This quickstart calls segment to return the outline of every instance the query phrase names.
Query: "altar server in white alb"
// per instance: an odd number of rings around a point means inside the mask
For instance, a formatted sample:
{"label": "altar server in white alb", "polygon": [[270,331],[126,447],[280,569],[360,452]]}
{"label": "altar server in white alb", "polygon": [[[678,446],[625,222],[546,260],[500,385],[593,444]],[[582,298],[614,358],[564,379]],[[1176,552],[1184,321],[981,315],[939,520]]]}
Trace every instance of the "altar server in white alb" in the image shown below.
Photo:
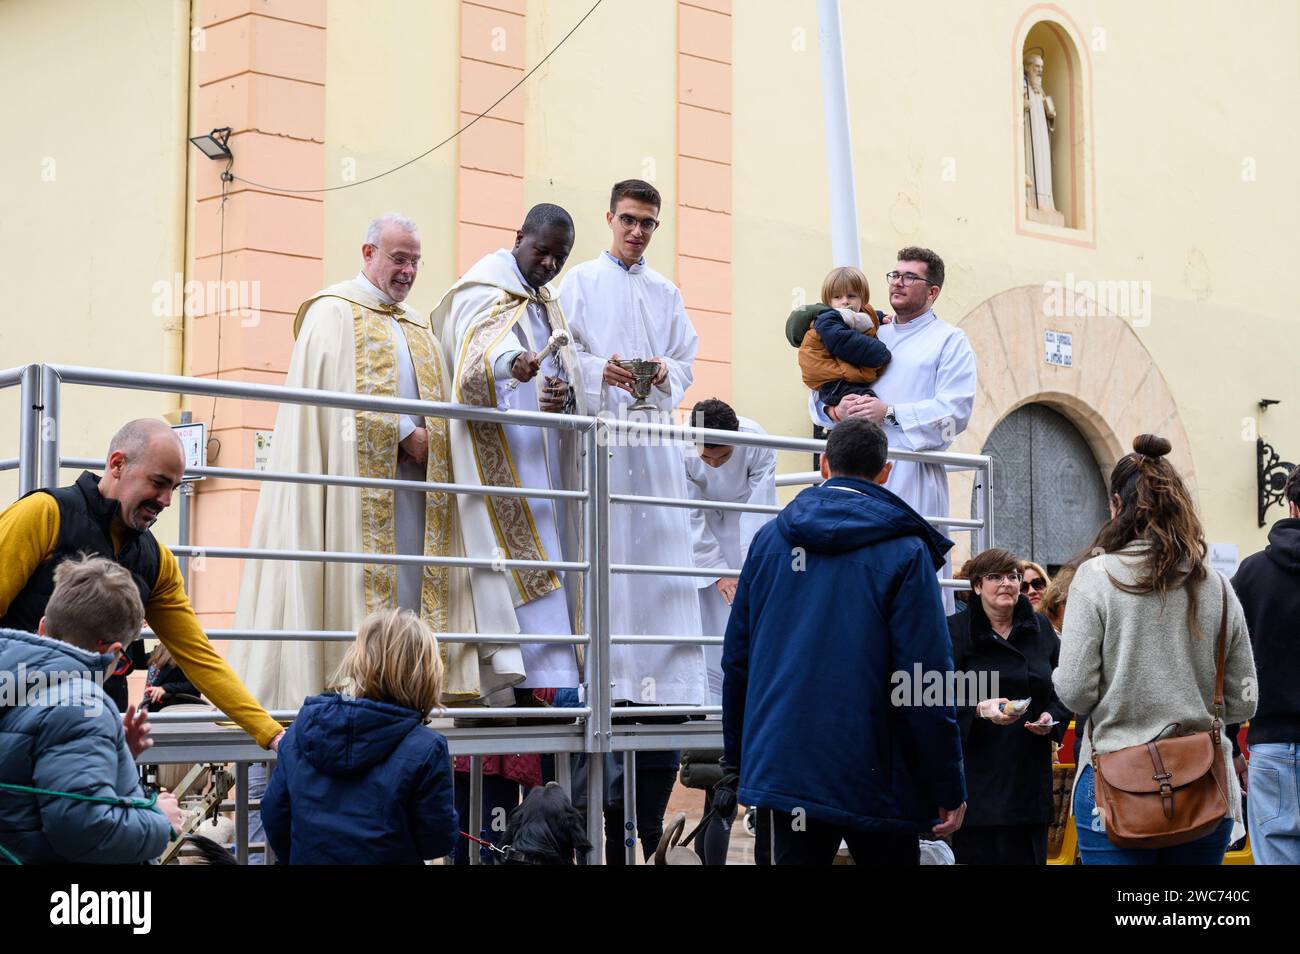
{"label": "altar server in white alb", "polygon": [[[557,275],[567,259],[574,240],[574,224],[568,212],[556,205],[541,203],[528,212],[511,251],[501,249],[480,259],[445,295],[431,316],[452,377],[453,400],[460,403],[506,410],[560,413],[582,409],[586,395],[563,313],[547,283]],[[453,461],[459,480],[482,485],[554,489],[580,489],[581,463],[576,432],[531,426],[452,420],[450,433]],[[458,501],[466,549],[472,556],[516,560],[558,560],[579,558],[581,508],[558,506],[554,499],[460,494]],[[473,570],[475,592],[493,600],[510,599],[515,609],[517,632],[550,635],[572,635],[571,608],[581,626],[576,585],[573,606],[567,604],[562,573],[543,569]],[[522,647],[526,677],[519,690],[578,686],[577,656],[574,645],[524,643]]]}
{"label": "altar server in white alb", "polygon": [[[645,264],[644,253],[657,229],[661,198],[656,188],[639,179],[615,183],[606,219],[612,233],[611,249],[595,259],[572,267],[561,284],[561,303],[578,345],[590,412],[634,419],[645,412],[630,411],[634,378],[613,359],[651,359],[662,365],[648,396],[660,420],[667,420],[690,386],[698,341],[677,286]],[[708,695],[703,649],[698,645],[614,645],[610,659],[614,700],[643,704],[705,704]],[[613,634],[696,635],[701,631],[694,577],[613,574],[609,593],[610,621]],[[652,564],[691,567],[693,562],[688,510],[681,508],[613,504],[610,509],[610,560],[616,564]],[[680,444],[643,436],[613,441],[609,486],[612,493],[681,498],[687,496]]]}
{"label": "altar server in white alb", "polygon": [[[944,262],[928,248],[908,247],[898,251],[896,268],[887,275],[892,317],[878,329],[877,336],[891,351],[892,361],[873,387],[877,396],[849,395],[837,407],[825,408],[814,391],[810,396],[810,412],[814,421],[830,428],[845,417],[862,416],[882,427],[893,450],[945,451],[968,425],[977,388],[975,355],[963,331],[939,319],[932,310],[944,283]],[[885,486],[923,516],[949,516],[949,487],[945,468],[939,464],[896,461]],[[953,611],[951,591],[944,591],[949,612]]]}
{"label": "altar server in white alb", "polygon": [[[772,506],[776,505],[775,449],[720,443],[704,443],[685,448],[684,460],[690,496],[705,501]],[[704,508],[691,511],[694,560],[696,567],[740,570],[755,532],[775,514]],[[704,636],[724,637],[738,581],[735,577],[699,578],[697,582]],[[692,426],[750,434],[766,434],[765,430],[754,421],[739,416],[724,401],[712,398],[696,403],[691,414]],[[722,704],[721,645],[705,646],[711,704]]]}

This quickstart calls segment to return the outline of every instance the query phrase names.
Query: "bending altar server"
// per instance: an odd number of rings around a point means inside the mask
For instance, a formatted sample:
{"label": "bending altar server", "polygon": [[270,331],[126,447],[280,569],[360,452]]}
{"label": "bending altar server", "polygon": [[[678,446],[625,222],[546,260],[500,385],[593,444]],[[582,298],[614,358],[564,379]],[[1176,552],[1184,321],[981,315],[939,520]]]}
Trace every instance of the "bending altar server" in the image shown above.
{"label": "bending altar server", "polygon": [[[700,500],[775,506],[777,501],[775,479],[776,451],[769,448],[722,444],[703,444],[686,449],[684,456],[689,495]],[[703,508],[691,511],[694,566],[740,570],[754,534],[775,515]],[[724,637],[738,582],[734,577],[697,580],[703,635]],[[717,398],[696,403],[691,418],[692,426],[764,435],[766,431],[753,420],[737,416],[731,407]],[[711,704],[721,705],[722,696],[721,645],[705,647]]]}
{"label": "bending altar server", "polygon": [[[559,412],[579,410],[586,399],[572,344],[540,359],[555,331],[570,335],[559,302],[547,284],[562,269],[575,239],[572,219],[562,207],[542,203],[528,212],[512,251],[499,250],[478,261],[444,296],[432,316],[452,377],[453,399],[458,403],[509,410]],[[577,433],[540,427],[452,420],[450,433],[455,470],[464,484],[555,489],[580,489],[582,473]],[[471,556],[515,560],[577,559],[581,545],[580,507],[561,507],[553,499],[461,494],[458,499],[466,549]],[[506,631],[567,636],[574,632],[561,572],[544,569],[473,570],[476,591],[493,589],[495,601],[508,600],[514,609],[517,625]],[[520,688],[564,688],[578,685],[577,656],[573,645],[523,643],[522,650],[526,677]],[[579,586],[573,587],[575,620],[580,627]]]}
{"label": "bending altar server", "polygon": [[[809,403],[812,420],[830,429],[847,417],[862,416],[882,427],[891,449],[915,451],[946,451],[969,423],[977,385],[975,355],[963,331],[939,319],[932,310],[944,283],[944,261],[927,248],[907,247],[898,252],[896,268],[887,275],[893,316],[876,334],[894,356],[887,370],[874,385],[877,396],[849,395],[838,406],[826,409],[813,391]],[[896,460],[885,486],[923,516],[949,516],[949,485],[944,465]],[[944,598],[949,614],[954,610],[952,591],[944,589]],[[951,565],[945,565],[944,576],[950,576]]]}
{"label": "bending altar server", "polygon": [[[620,357],[657,360],[662,366],[648,397],[664,418],[680,405],[691,382],[697,339],[676,285],[646,265],[643,256],[657,226],[661,199],[656,188],[638,179],[615,183],[606,219],[613,233],[610,251],[570,269],[561,286],[561,304],[576,338],[591,412],[627,417],[634,377],[613,362]],[[614,700],[645,704],[706,704],[707,694],[704,654],[699,645],[613,645],[610,658]],[[611,632],[615,634],[696,635],[701,631],[694,577],[612,573],[609,595]],[[688,511],[681,508],[613,504],[610,509],[610,559],[613,564],[693,565]],[[636,435],[612,442],[610,466],[610,493],[679,498],[687,497],[680,447],[665,440]]]}
{"label": "bending altar server", "polygon": [[[421,244],[413,222],[392,213],[372,222],[362,247],[363,269],[356,277],[319,292],[300,306],[294,325],[295,344],[286,381],[287,386],[434,401],[447,401],[449,394],[440,348],[427,319],[404,303],[419,271]],[[305,562],[268,560],[246,563],[236,616],[237,628],[354,631],[369,613],[396,607],[416,611],[435,632],[507,631],[515,623],[508,602],[496,604],[472,591],[467,570],[442,566]],[[266,481],[262,484],[250,545],[257,548],[451,556],[463,554],[455,503],[449,494]],[[453,469],[445,419],[285,404],[278,411],[268,470],[340,476],[452,482]],[[297,708],[305,697],[322,692],[332,679],[348,642],[257,641],[234,642],[229,659],[254,694],[272,709]],[[513,702],[512,686],[524,677],[518,646],[441,642],[445,663],[444,700],[463,702],[488,697]]]}

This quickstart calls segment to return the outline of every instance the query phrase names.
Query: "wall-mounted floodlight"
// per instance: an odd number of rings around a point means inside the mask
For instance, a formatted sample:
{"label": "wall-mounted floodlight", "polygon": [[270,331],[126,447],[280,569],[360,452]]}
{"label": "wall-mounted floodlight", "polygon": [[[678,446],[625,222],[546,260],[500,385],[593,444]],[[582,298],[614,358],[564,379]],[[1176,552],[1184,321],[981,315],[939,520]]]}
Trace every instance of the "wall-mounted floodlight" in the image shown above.
{"label": "wall-mounted floodlight", "polygon": [[[190,138],[190,142],[209,159],[216,160],[224,159],[233,163],[233,155],[227,143],[232,132],[232,127],[214,128],[209,134]],[[229,175],[228,171],[223,173],[223,179]]]}

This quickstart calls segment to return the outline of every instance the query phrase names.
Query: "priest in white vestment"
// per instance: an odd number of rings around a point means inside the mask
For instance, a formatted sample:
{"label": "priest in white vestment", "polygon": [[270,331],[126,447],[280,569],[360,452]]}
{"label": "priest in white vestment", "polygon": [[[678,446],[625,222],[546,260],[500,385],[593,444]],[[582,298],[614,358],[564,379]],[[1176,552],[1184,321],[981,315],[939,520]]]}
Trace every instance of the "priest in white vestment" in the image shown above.
{"label": "priest in white vestment", "polygon": [[[977,387],[975,355],[963,331],[939,319],[932,310],[944,280],[943,260],[930,249],[910,247],[899,250],[896,268],[889,273],[889,293],[894,315],[878,328],[877,338],[889,348],[893,359],[874,387],[877,397],[850,395],[839,406],[828,409],[819,402],[817,392],[810,392],[810,413],[814,421],[830,429],[842,418],[862,415],[882,427],[892,449],[915,451],[946,451],[969,423]],[[944,465],[896,460],[885,486],[925,517],[949,517],[949,483]],[[951,590],[945,589],[943,598],[950,614],[955,608]],[[951,566],[944,567],[943,576],[951,577]]]}
{"label": "priest in white vestment", "polygon": [[[568,271],[560,288],[561,303],[578,345],[590,413],[645,420],[645,412],[631,412],[633,376],[612,362],[616,358],[657,360],[662,365],[648,399],[658,409],[656,419],[668,420],[693,380],[692,367],[698,342],[676,285],[646,265],[643,256],[658,224],[658,192],[636,179],[620,183],[638,194],[615,196],[606,219],[614,235],[611,250]],[[611,647],[612,699],[647,705],[704,705],[708,697],[704,655],[700,645],[640,644]],[[611,633],[618,635],[699,635],[701,624],[694,577],[612,573],[609,595]],[[610,508],[610,559],[612,563],[691,567],[693,560],[688,510],[682,508],[612,504]],[[642,435],[613,443],[610,465],[610,491],[617,494],[681,498],[687,497],[680,443]]]}
{"label": "priest in white vestment", "polygon": [[[511,251],[501,249],[480,259],[444,296],[432,316],[452,377],[452,396],[457,403],[508,410],[582,413],[586,394],[572,344],[543,355],[555,331],[570,334],[557,298],[547,284],[563,267],[575,238],[571,216],[557,205],[543,204],[530,209]],[[460,482],[491,486],[575,490],[581,488],[580,438],[573,432],[534,426],[452,420],[450,432],[454,465]],[[471,556],[515,560],[575,560],[581,558],[581,509],[548,498],[459,495],[458,500],[466,549]],[[574,605],[568,604],[562,571],[543,569],[473,570],[476,592],[491,592],[514,607],[513,633],[571,636],[576,625],[581,632],[580,587],[570,586]],[[575,646],[522,642],[525,677],[519,688],[571,688],[579,683]]]}
{"label": "priest in white vestment", "polygon": [[[295,341],[286,386],[445,402],[450,392],[440,349],[427,318],[404,303],[418,273],[421,245],[413,222],[392,213],[373,221],[362,246],[362,273],[313,295],[299,309],[294,324]],[[467,570],[432,565],[251,560],[246,562],[234,624],[238,629],[354,631],[368,613],[397,606],[417,612],[436,632],[490,631],[514,621],[509,602],[494,602],[471,590]],[[458,556],[463,554],[454,498],[444,493],[264,481],[261,488],[249,546],[269,549]],[[278,411],[267,470],[335,476],[453,482],[447,421],[438,418],[283,404]],[[292,709],[330,685],[348,642],[242,640],[231,644],[230,663],[251,691],[269,709]],[[523,679],[523,661],[518,646],[443,642],[445,702],[474,702],[489,696],[513,702],[512,686]]]}
{"label": "priest in white vestment", "polygon": [[[775,506],[777,501],[775,477],[776,451],[770,448],[722,444],[703,444],[685,448],[684,461],[690,497],[705,501]],[[774,514],[705,508],[691,510],[694,562],[696,567],[740,570],[754,535]],[[734,576],[697,580],[703,635],[724,637],[738,581]],[[690,421],[693,426],[752,434],[767,433],[757,422],[736,415],[732,408],[717,398],[696,403]],[[711,705],[722,705],[721,645],[705,646]]]}

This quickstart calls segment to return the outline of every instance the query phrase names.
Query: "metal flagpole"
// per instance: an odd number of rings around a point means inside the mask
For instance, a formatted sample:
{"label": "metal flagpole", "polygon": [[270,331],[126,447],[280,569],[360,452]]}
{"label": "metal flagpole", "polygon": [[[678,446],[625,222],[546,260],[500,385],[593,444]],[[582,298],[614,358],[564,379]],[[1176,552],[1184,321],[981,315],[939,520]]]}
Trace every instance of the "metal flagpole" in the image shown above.
{"label": "metal flagpole", "polygon": [[841,36],[839,0],[818,0],[818,31],[832,235],[832,255],[835,266],[861,266],[861,256],[846,81]]}

